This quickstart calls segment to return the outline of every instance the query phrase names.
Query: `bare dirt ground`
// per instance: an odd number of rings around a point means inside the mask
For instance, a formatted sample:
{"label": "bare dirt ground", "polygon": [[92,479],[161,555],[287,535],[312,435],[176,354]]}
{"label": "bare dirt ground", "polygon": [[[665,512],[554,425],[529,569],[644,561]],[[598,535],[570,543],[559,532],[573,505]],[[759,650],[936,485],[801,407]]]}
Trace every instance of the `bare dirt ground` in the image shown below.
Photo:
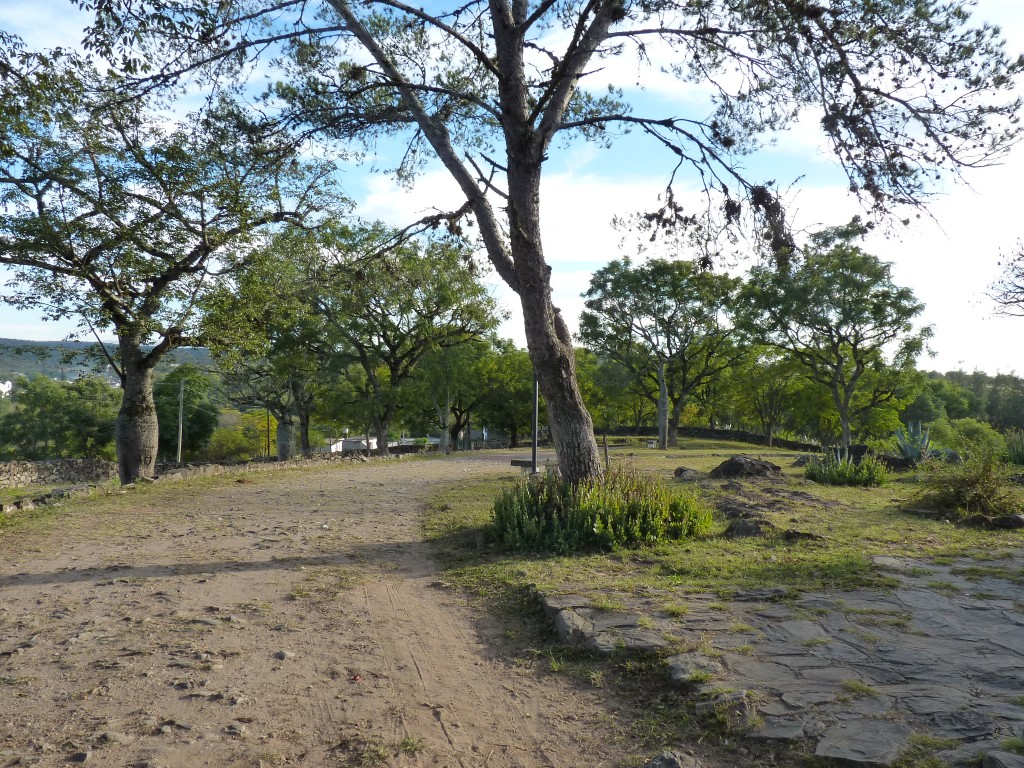
{"label": "bare dirt ground", "polygon": [[607,739],[617,706],[595,690],[577,688],[564,676],[543,674],[503,657],[501,629],[463,604],[458,594],[442,588],[421,527],[425,500],[438,483],[508,473],[507,456],[488,460],[402,461],[282,471],[175,486],[155,486],[113,502],[87,503],[49,526],[7,535],[0,544],[0,764],[136,766],[445,766],[465,768],[616,766],[628,746]]}

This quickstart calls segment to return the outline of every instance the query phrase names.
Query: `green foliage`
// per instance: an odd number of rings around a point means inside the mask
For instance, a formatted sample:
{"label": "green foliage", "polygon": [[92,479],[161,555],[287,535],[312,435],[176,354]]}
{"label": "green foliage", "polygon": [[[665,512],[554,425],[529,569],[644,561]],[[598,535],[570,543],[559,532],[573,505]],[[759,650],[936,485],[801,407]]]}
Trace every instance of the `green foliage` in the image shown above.
{"label": "green foliage", "polygon": [[1005,434],[1006,452],[1006,457],[1009,462],[1016,465],[1024,465],[1024,431],[1016,429],[1011,429]]}
{"label": "green foliage", "polygon": [[[677,428],[688,397],[719,382],[725,371],[738,364],[743,355],[742,336],[733,326],[732,320],[742,280],[702,269],[691,261],[654,259],[636,266],[628,258],[610,263],[595,273],[585,294],[585,310],[581,313],[579,339],[600,358],[613,361],[626,370],[634,387],[656,400],[663,383],[667,409],[661,416],[665,430]],[[601,421],[608,421],[608,403],[601,403],[598,412]]]}
{"label": "green foliage", "polygon": [[895,433],[896,446],[900,456],[910,462],[915,466],[929,458],[931,453],[931,444],[928,430],[922,428],[921,422],[907,424],[905,428],[901,425],[900,430]]}
{"label": "green foliage", "polygon": [[218,424],[218,408],[210,399],[211,379],[194,365],[186,363],[171,371],[154,385],[154,399],[157,411],[159,430],[158,444],[161,457],[165,460],[172,460],[176,457],[178,443],[179,397],[183,393],[183,418],[182,439],[184,455],[197,456],[206,446]]}
{"label": "green foliage", "polygon": [[904,399],[911,395],[914,386],[913,363],[931,335],[930,328],[915,328],[914,321],[924,308],[911,290],[893,283],[890,265],[854,245],[851,239],[832,229],[815,236],[816,247],[807,249],[800,264],[787,271],[755,266],[742,296],[741,324],[764,344],[774,347],[798,359],[807,377],[828,390],[839,425],[842,447],[849,447],[856,422],[860,422],[862,431],[891,433],[897,425],[880,418],[881,406],[902,408]]}
{"label": "green foliage", "polygon": [[987,519],[1020,512],[1020,502],[1010,490],[1009,470],[996,452],[986,445],[982,445],[967,456],[963,462],[932,462],[922,471],[921,478],[924,487],[917,499],[917,503],[929,509],[948,514],[955,519],[966,520],[979,517]]}
{"label": "green foliage", "polygon": [[81,457],[111,458],[115,421],[121,397],[121,391],[100,377],[83,377],[72,382],[57,382],[43,376],[19,377],[14,382],[9,409],[0,419],[0,453],[13,458],[38,459]]}
{"label": "green foliage", "polygon": [[522,480],[502,491],[494,503],[492,527],[501,543],[511,549],[565,553],[586,549],[606,549],[617,546],[636,546],[702,535],[710,529],[712,511],[694,493],[670,488],[663,480],[637,472],[615,471],[599,479],[574,485],[558,477],[551,476],[540,480]]}
{"label": "green foliage", "polygon": [[805,469],[805,476],[812,481],[829,485],[869,487],[883,485],[888,482],[889,474],[886,468],[872,456],[865,456],[858,465],[830,454],[809,462]]}
{"label": "green foliage", "polygon": [[989,424],[974,418],[968,417],[954,420],[942,419],[930,425],[929,430],[933,443],[948,449],[966,454],[979,450],[1000,454],[1005,451],[1006,445],[1004,437]]}
{"label": "green foliage", "polygon": [[213,432],[206,447],[203,451],[204,458],[217,462],[232,461],[241,461],[253,458],[260,450],[258,444],[239,429],[235,428],[218,427]]}

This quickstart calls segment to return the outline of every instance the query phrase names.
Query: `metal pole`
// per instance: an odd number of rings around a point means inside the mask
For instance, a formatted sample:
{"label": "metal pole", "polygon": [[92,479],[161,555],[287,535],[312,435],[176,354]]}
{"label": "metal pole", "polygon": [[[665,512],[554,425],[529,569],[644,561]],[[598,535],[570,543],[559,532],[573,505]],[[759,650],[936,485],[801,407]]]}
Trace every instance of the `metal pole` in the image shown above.
{"label": "metal pole", "polygon": [[184,388],[184,379],[180,380],[179,395],[179,405],[178,438],[177,456],[176,463],[181,465],[183,434],[183,410]]}
{"label": "metal pole", "polygon": [[538,452],[539,430],[539,380],[535,373],[534,380],[534,398],[533,421],[532,427],[533,431],[532,436],[532,474],[538,474]]}

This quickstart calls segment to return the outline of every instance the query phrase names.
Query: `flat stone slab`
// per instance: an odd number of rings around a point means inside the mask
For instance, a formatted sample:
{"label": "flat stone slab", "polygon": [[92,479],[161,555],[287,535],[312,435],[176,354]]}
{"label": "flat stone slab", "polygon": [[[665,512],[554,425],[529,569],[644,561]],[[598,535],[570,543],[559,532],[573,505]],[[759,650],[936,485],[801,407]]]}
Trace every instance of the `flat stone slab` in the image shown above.
{"label": "flat stone slab", "polygon": [[[970,559],[942,566],[907,558],[875,558],[875,566],[897,571],[901,585],[887,593],[870,591],[804,594],[791,603],[775,603],[789,594],[784,588],[770,588],[737,593],[725,604],[720,596],[651,590],[613,595],[622,608],[614,611],[596,610],[586,595],[564,595],[548,600],[545,608],[562,640],[603,654],[625,651],[663,651],[668,648],[702,648],[668,658],[666,667],[673,684],[693,697],[698,711],[724,712],[735,721],[746,721],[750,739],[816,741],[815,755],[849,765],[890,765],[913,732],[958,741],[961,746],[946,753],[953,768],[977,768],[984,757],[993,768],[1024,768],[1024,758],[1000,747],[1007,737],[1024,735],[1024,618],[1020,585],[992,577],[970,585],[952,570],[971,565]],[[1002,563],[1009,574],[1024,570],[1023,549]],[[686,603],[689,612],[669,616],[663,605]],[[736,692],[714,698],[724,685]]]}
{"label": "flat stone slab", "polygon": [[982,762],[982,768],[1024,768],[1024,756],[1006,752],[997,751],[987,753]]}
{"label": "flat stone slab", "polygon": [[905,747],[913,730],[903,723],[881,720],[861,719],[847,721],[840,725],[829,728],[819,742],[815,751],[815,756],[841,760],[857,764],[876,766],[887,766],[893,763],[901,750]]}

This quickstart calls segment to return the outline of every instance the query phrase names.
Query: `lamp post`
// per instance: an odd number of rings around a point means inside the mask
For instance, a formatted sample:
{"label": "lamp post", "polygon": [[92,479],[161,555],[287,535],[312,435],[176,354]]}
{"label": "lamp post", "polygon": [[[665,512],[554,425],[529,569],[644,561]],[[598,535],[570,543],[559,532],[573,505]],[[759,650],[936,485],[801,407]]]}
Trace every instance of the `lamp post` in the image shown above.
{"label": "lamp post", "polygon": [[538,474],[538,452],[539,430],[539,380],[535,373],[534,380],[534,401],[532,431],[532,456],[531,473],[534,475]]}

